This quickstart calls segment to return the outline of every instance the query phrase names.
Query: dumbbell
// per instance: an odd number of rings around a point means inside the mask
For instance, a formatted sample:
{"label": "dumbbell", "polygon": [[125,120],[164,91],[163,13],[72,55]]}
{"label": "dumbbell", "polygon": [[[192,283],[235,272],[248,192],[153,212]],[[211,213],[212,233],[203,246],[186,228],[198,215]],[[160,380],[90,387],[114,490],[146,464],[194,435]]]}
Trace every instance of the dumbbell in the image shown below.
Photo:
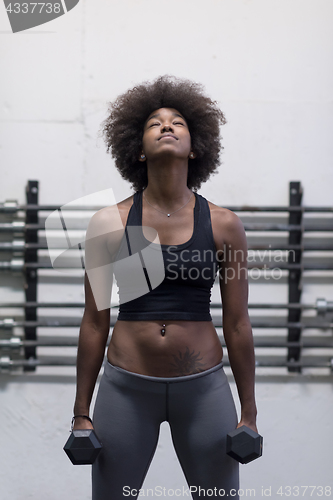
{"label": "dumbbell", "polygon": [[102,448],[102,445],[93,429],[81,429],[73,430],[73,422],[72,420],[71,432],[70,436],[64,446],[64,450],[73,464],[76,465],[93,464]]}
{"label": "dumbbell", "polygon": [[227,454],[236,460],[243,464],[248,463],[262,456],[263,441],[263,437],[248,427],[244,425],[227,434]]}

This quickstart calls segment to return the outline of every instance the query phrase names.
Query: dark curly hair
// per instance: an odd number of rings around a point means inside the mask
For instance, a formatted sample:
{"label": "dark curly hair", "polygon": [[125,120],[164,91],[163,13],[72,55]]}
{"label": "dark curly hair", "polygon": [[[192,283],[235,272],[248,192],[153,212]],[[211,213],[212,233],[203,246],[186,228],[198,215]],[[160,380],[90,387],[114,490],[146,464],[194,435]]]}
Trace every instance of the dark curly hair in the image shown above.
{"label": "dark curly hair", "polygon": [[142,190],[148,183],[146,162],[142,162],[138,160],[141,150],[144,124],[150,114],[155,110],[161,108],[173,108],[178,110],[186,120],[190,131],[192,148],[197,157],[189,162],[187,185],[191,189],[197,190],[217,169],[220,163],[219,157],[222,147],[220,141],[220,124],[226,124],[225,117],[215,101],[204,95],[202,85],[192,81],[166,75],[159,77],[152,82],[145,82],[134,87],[118,97],[114,102],[109,104],[108,116],[102,124],[102,133],[107,146],[107,152],[111,151],[117,168],[124,179],[129,180],[135,190]]}

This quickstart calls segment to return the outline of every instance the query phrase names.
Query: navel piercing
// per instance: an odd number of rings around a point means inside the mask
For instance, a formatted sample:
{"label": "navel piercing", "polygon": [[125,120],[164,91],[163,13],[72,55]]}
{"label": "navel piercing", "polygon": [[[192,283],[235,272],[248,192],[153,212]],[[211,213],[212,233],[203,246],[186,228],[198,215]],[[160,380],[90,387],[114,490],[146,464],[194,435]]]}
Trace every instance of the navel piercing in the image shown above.
{"label": "navel piercing", "polygon": [[164,336],[166,331],[165,329],[166,325],[164,324],[162,324],[161,335]]}

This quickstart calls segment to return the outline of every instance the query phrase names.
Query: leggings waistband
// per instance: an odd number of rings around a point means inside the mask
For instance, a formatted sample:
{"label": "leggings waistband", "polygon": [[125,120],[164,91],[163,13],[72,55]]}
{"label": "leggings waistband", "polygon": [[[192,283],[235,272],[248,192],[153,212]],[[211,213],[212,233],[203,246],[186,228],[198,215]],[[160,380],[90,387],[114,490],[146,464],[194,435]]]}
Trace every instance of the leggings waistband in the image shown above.
{"label": "leggings waistband", "polygon": [[113,370],[113,369],[124,374],[134,378],[139,378],[147,380],[154,382],[173,383],[182,382],[203,377],[222,368],[223,368],[223,361],[216,365],[211,368],[201,372],[183,376],[169,377],[158,377],[150,376],[129,371],[119,367],[112,365],[107,359],[105,360],[104,369],[107,373]]}

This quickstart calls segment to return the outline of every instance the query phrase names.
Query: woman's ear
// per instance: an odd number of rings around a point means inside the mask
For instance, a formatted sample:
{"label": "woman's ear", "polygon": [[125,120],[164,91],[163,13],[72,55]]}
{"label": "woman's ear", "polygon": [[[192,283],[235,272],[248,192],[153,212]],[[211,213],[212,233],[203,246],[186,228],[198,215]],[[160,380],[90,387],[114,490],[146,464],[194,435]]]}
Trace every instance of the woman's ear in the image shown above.
{"label": "woman's ear", "polygon": [[146,161],[146,157],[143,151],[142,151],[139,158],[139,161],[143,162]]}
{"label": "woman's ear", "polygon": [[192,150],[189,155],[189,158],[192,159],[196,158],[196,155]]}

